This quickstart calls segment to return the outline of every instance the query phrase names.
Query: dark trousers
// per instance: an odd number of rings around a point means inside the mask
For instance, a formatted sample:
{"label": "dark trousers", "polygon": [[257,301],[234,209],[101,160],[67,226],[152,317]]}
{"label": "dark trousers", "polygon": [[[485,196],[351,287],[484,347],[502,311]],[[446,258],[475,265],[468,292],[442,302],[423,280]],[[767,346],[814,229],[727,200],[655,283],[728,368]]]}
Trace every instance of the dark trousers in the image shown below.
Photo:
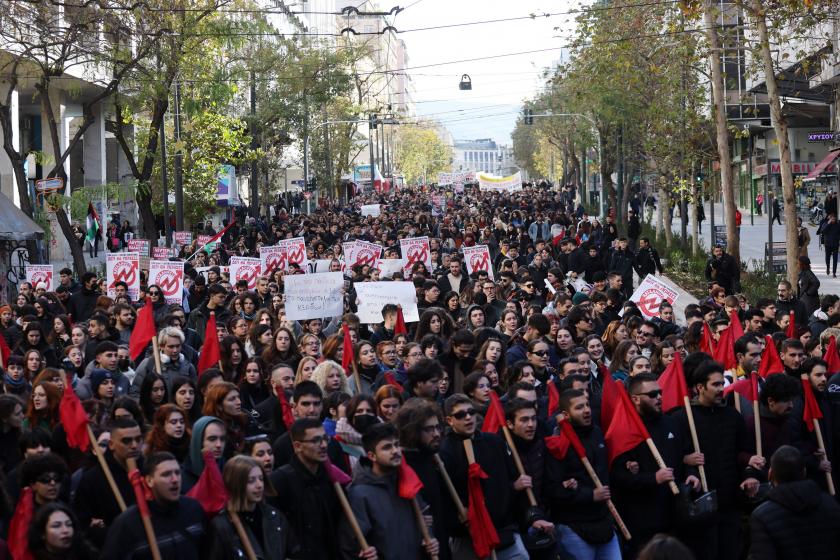
{"label": "dark trousers", "polygon": [[693,551],[696,560],[738,560],[741,546],[741,516],[739,511],[735,509],[717,512],[716,519],[708,524],[685,526],[676,532],[676,536]]}
{"label": "dark trousers", "polygon": [[836,274],[837,269],[838,251],[838,246],[830,247],[826,246],[825,249],[826,273]]}
{"label": "dark trousers", "polygon": [[98,255],[99,243],[100,242],[99,238],[95,238],[89,242],[89,254],[92,259]]}
{"label": "dark trousers", "polygon": [[771,221],[771,225],[773,221],[777,221],[779,225],[783,225],[782,224],[780,217],[780,212],[774,210],[773,215]]}

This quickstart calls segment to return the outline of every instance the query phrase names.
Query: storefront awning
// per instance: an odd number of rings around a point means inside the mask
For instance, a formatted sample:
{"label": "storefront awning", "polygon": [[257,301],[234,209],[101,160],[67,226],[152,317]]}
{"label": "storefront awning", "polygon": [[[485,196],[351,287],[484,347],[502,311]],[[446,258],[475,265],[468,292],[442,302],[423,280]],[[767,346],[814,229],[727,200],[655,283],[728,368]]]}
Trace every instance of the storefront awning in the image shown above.
{"label": "storefront awning", "polygon": [[826,171],[829,166],[840,156],[840,149],[836,149],[829,152],[827,156],[804,178],[804,181],[811,181],[816,180],[817,177]]}

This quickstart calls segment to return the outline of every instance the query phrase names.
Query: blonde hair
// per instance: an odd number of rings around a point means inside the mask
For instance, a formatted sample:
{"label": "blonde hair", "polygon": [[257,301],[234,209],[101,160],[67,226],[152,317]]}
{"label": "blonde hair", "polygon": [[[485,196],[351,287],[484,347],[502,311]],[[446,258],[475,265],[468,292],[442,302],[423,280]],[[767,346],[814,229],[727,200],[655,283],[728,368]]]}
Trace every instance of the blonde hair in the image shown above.
{"label": "blonde hair", "polygon": [[335,391],[349,393],[347,377],[341,365],[334,361],[330,360],[325,360],[314,369],[310,380],[314,382],[322,389],[325,398],[328,392],[326,388],[327,375],[334,370],[338,370],[341,382],[341,386]]}
{"label": "blonde hair", "polygon": [[318,362],[314,357],[308,356],[304,356],[299,362],[294,381],[294,385],[298,385],[303,379],[304,381],[303,374],[304,365],[310,361],[315,363],[317,368]]}
{"label": "blonde hair", "polygon": [[260,475],[264,475],[262,469],[255,459],[249,456],[243,455],[236,455],[228,461],[225,465],[223,473],[223,480],[229,496],[228,501],[228,506],[233,510],[238,512],[246,510],[247,503],[246,490],[250,473],[255,467],[260,471]]}

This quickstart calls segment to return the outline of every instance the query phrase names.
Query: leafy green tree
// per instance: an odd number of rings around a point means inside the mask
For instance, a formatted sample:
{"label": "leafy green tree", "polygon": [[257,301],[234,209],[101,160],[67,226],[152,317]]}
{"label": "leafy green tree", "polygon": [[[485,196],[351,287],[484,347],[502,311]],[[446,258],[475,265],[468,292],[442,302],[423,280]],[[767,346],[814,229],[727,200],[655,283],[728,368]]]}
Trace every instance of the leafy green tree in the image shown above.
{"label": "leafy green tree", "polygon": [[452,148],[442,141],[434,129],[429,126],[404,126],[399,129],[396,142],[395,161],[396,165],[404,175],[408,184],[415,184],[423,181],[427,183],[436,182],[438,173],[450,170],[452,163]]}

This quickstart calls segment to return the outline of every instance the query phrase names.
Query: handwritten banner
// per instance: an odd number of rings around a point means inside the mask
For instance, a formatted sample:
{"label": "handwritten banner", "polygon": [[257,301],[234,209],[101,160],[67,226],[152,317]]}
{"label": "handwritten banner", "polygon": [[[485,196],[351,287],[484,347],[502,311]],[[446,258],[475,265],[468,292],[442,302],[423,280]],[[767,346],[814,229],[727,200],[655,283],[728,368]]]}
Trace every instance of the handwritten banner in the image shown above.
{"label": "handwritten banner", "polygon": [[383,321],[382,308],[387,304],[397,304],[402,306],[405,323],[418,322],[419,320],[416,293],[413,283],[409,282],[381,281],[383,282],[368,282],[356,283],[354,287],[359,301],[357,314],[362,324],[377,324]]}
{"label": "handwritten banner", "polygon": [[379,204],[371,204],[367,205],[361,205],[361,214],[363,217],[368,216],[375,217],[379,217],[381,212],[381,208]]}
{"label": "handwritten banner", "polygon": [[344,311],[344,298],[343,294],[344,278],[342,272],[328,272],[320,274],[304,275],[290,275],[285,277],[284,284],[285,306],[286,315],[288,320],[301,320],[332,317],[342,315]]}
{"label": "handwritten banner", "polygon": [[165,299],[168,304],[182,304],[183,300],[184,274],[184,265],[183,261],[158,260],[152,259],[149,264],[149,285],[157,285],[163,293]]}
{"label": "handwritten banner", "polygon": [[404,259],[400,258],[398,259],[378,259],[377,262],[376,267],[380,272],[380,278],[392,278],[395,273],[403,274],[404,264]]}
{"label": "handwritten banner", "polygon": [[135,300],[139,297],[140,281],[139,268],[140,270],[140,255],[136,252],[125,252],[121,253],[106,253],[106,269],[107,295],[112,298],[116,296],[115,284],[120,281],[125,282],[128,286],[128,293],[131,300]]}

